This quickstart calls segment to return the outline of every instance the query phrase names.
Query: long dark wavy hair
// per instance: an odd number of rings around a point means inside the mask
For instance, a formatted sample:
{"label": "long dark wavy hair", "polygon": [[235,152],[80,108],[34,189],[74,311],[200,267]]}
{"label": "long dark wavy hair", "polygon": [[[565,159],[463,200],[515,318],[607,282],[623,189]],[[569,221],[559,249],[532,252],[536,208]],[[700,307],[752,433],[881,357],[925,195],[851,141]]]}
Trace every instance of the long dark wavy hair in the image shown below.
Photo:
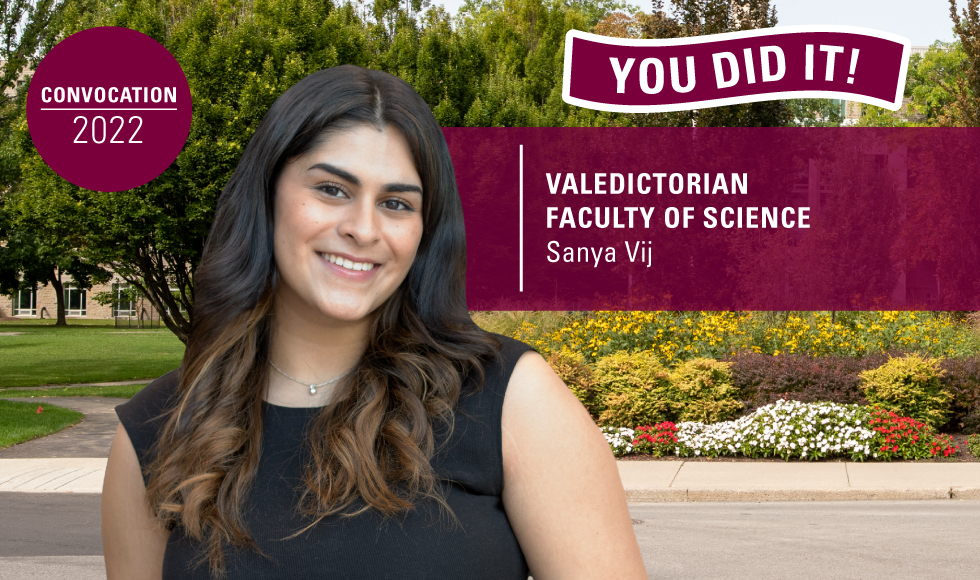
{"label": "long dark wavy hair", "polygon": [[375,314],[366,351],[353,372],[339,385],[334,402],[321,409],[310,432],[310,456],[301,508],[316,521],[333,514],[352,515],[372,509],[390,517],[407,511],[421,499],[433,499],[445,507],[440,486],[430,462],[437,448],[436,432],[442,424],[451,429],[454,408],[460,396],[464,378],[472,374],[481,386],[484,364],[499,352],[500,341],[474,324],[465,303],[465,233],[460,199],[445,138],[426,103],[405,81],[383,72],[345,64],[309,75],[280,96],[262,120],[219,199],[215,217],[195,278],[195,299],[191,330],[179,374],[179,392],[165,417],[147,487],[147,498],[159,522],[170,528],[179,523],[188,535],[204,544],[211,569],[222,575],[225,565],[221,542],[258,549],[244,524],[243,505],[259,463],[273,298],[280,279],[273,254],[274,187],[286,161],[314,149],[328,129],[354,125],[396,128],[407,138],[423,188],[423,232],[417,255],[403,283]]}

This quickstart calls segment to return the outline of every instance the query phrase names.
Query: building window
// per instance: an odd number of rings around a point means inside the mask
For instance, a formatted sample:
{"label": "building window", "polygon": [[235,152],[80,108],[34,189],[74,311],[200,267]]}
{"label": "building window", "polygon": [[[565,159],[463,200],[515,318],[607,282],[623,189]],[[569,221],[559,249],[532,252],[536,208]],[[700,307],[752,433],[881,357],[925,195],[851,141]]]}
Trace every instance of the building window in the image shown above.
{"label": "building window", "polygon": [[64,288],[64,294],[65,312],[66,316],[86,316],[86,299],[87,291],[84,289],[80,289],[67,284]]}
{"label": "building window", "polygon": [[130,292],[131,286],[127,284],[113,283],[113,295],[115,300],[113,306],[113,317],[120,316],[132,316],[136,315],[136,305]]}
{"label": "building window", "polygon": [[17,294],[13,295],[12,311],[14,316],[36,316],[36,305],[37,303],[36,288],[28,290],[20,290]]}

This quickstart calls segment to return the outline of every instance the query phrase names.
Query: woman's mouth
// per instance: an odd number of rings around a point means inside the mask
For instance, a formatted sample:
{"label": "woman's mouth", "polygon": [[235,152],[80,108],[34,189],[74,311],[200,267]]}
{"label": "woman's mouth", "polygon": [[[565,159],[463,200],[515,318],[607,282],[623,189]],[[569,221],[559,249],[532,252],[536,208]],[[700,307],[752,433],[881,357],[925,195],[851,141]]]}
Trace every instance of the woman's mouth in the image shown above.
{"label": "woman's mouth", "polygon": [[316,252],[320,256],[331,263],[351,271],[368,271],[373,269],[376,264],[368,262],[356,262],[344,257],[338,256],[334,254]]}

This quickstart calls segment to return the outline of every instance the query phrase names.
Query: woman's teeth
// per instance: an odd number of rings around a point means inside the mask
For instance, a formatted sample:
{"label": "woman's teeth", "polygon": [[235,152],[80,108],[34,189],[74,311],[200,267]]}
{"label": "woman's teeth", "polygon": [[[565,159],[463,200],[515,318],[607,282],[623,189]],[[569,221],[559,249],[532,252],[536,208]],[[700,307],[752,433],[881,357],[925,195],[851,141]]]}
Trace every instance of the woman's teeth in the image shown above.
{"label": "woman's teeth", "polygon": [[372,269],[376,265],[373,263],[366,263],[352,262],[351,260],[343,258],[330,254],[324,254],[319,254],[329,261],[346,269],[357,271],[367,271]]}

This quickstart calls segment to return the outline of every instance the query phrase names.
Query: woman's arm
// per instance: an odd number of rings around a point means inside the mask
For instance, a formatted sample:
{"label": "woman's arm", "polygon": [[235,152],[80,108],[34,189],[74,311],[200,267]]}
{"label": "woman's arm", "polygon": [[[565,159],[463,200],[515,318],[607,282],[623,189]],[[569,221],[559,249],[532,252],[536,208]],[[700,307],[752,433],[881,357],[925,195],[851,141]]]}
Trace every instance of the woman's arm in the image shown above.
{"label": "woman's arm", "polygon": [[163,528],[153,517],[145,499],[145,486],[135,450],[124,427],[120,423],[115,433],[107,465],[102,494],[102,536],[107,576],[107,580],[158,580],[162,577],[163,557],[170,532]]}
{"label": "woman's arm", "polygon": [[603,435],[580,402],[538,353],[530,351],[520,358],[509,381],[503,405],[502,425],[503,429],[504,507],[535,580],[559,580],[613,578],[621,580],[647,579],[615,460]]}

